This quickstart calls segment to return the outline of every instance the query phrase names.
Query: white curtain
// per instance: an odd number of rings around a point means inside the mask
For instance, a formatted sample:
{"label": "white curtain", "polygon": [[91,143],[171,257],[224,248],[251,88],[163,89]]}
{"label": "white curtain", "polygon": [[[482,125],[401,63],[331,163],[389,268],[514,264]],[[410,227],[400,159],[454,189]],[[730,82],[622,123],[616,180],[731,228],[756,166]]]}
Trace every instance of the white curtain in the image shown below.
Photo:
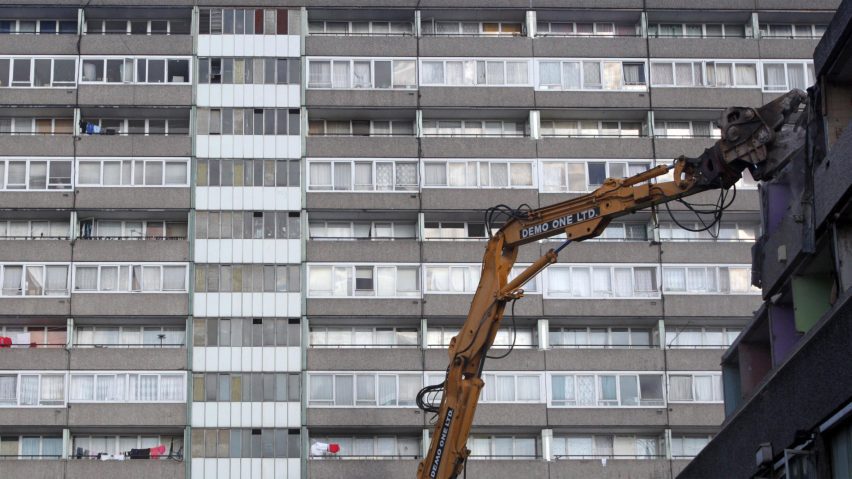
{"label": "white curtain", "polygon": [[56,437],[44,437],[42,440],[42,456],[48,456],[57,458],[61,456],[62,452],[62,438]]}
{"label": "white curtain", "polygon": [[524,85],[528,84],[529,77],[528,72],[528,63],[525,61],[508,61],[506,64],[506,84],[511,85]]}
{"label": "white curtain", "polygon": [[102,402],[114,402],[123,399],[119,392],[119,377],[123,378],[125,376],[105,375],[98,375],[96,379],[95,400]]}
{"label": "white curtain", "polygon": [[378,406],[389,406],[396,405],[396,377],[394,376],[380,375],[378,379]]}
{"label": "white curtain", "polygon": [[446,163],[426,163],[424,167],[425,173],[425,186],[447,186],[447,170]]}
{"label": "white curtain", "polygon": [[[418,271],[416,267],[398,267],[396,271],[396,290],[397,294],[404,293],[413,293],[418,291]],[[379,268],[380,275],[382,272],[382,268]]]}
{"label": "white curtain", "polygon": [[396,163],[395,167],[396,175],[395,181],[397,190],[404,189],[408,189],[408,187],[416,187],[417,183],[417,163]]}
{"label": "white curtain", "polygon": [[429,292],[445,292],[449,290],[449,267],[444,267],[435,266],[426,268],[426,277],[427,287]]}
{"label": "white curtain", "polygon": [[624,83],[630,85],[638,85],[645,84],[644,64],[632,64],[623,64],[623,69]]}
{"label": "white curtain", "polygon": [[186,277],[186,266],[163,266],[163,290],[176,291],[182,291],[186,289],[185,281]]}
{"label": "white curtain", "polygon": [[753,64],[736,64],[736,82],[737,86],[753,86],[757,85],[757,77],[756,66]]}
{"label": "white curtain", "polygon": [[[446,85],[465,85],[464,62],[460,61],[446,61]],[[440,62],[437,62],[440,66]]]}
{"label": "white curtain", "polygon": [[[729,87],[733,85],[733,76],[732,65],[729,63],[720,64],[722,63],[716,63],[715,66],[715,86],[722,87]],[[709,80],[709,74],[708,77]]]}
{"label": "white curtain", "polygon": [[371,63],[368,61],[355,61],[353,70],[354,82],[353,87],[358,88],[371,88],[372,84],[371,77]]}
{"label": "white curtain", "polygon": [[590,282],[591,280],[589,268],[585,268],[573,267],[571,270],[571,277],[572,295],[576,297],[587,297],[591,296]]}
{"label": "white curtain", "polygon": [[675,78],[677,86],[694,86],[694,83],[692,75],[693,71],[692,67],[692,63],[675,63]]}
{"label": "white curtain", "polygon": [[160,400],[165,401],[183,401],[185,389],[184,376],[179,374],[163,374],[160,378],[160,391],[161,395]]}
{"label": "white curtain", "polygon": [[631,375],[623,375],[619,377],[619,387],[621,398],[621,406],[635,406],[639,405],[639,400],[638,377]]}
{"label": "white curtain", "polygon": [[399,405],[414,405],[416,396],[422,385],[421,376],[417,375],[405,374],[399,376],[399,392],[398,390]]}
{"label": "white curtain", "polygon": [[94,400],[94,375],[72,375],[70,389],[70,400],[75,401],[89,401]]}
{"label": "white curtain", "polygon": [[651,68],[652,83],[657,86],[674,85],[674,77],[672,65],[669,63],[652,63]]}
{"label": "white curtain", "polygon": [[333,61],[333,67],[332,88],[350,88],[350,62],[345,60],[341,61]]}
{"label": "white curtain", "polygon": [[684,268],[664,268],[663,273],[663,282],[664,286],[667,291],[686,291],[686,274]]}
{"label": "white curtain", "polygon": [[570,269],[567,267],[561,267],[555,266],[547,269],[548,281],[548,291],[551,293],[569,293],[571,285],[570,276]]}
{"label": "white curtain", "polygon": [[785,89],[786,87],[784,64],[778,63],[766,63],[764,66],[764,86],[768,89]]}
{"label": "white curtain", "polygon": [[333,190],[352,190],[352,165],[347,162],[335,162],[333,165]]}
{"label": "white curtain", "polygon": [[394,188],[394,167],[393,163],[387,162],[376,162],[376,169],[375,177],[376,186],[376,190],[381,191],[392,191]]}
{"label": "white curtain", "polygon": [[537,376],[517,376],[517,397],[518,401],[538,401],[540,398],[540,378]]}
{"label": "white curtain", "polygon": [[161,291],[161,268],[158,266],[143,266],[143,291]]}
{"label": "white curtain", "polygon": [[593,455],[593,442],[592,437],[568,437],[566,441],[567,456],[572,457],[584,457]]}
{"label": "white curtain", "polygon": [[158,402],[158,375],[130,375],[130,384],[131,398],[134,400],[146,402]]}
{"label": "white curtain", "polygon": [[713,392],[713,381],[714,377],[712,376],[702,375],[704,376],[694,376],[695,398],[696,401],[714,401]]}
{"label": "white curtain", "polygon": [[[511,186],[532,186],[532,165],[528,163],[514,163],[509,165],[511,174]],[[492,177],[494,173],[494,169],[492,166]]]}
{"label": "white curtain", "polygon": [[415,62],[406,60],[393,60],[393,87],[410,87],[415,85]]}
{"label": "white curtain", "polygon": [[27,266],[27,276],[26,280],[27,288],[26,296],[40,296],[44,294],[44,268],[41,266]]}
{"label": "white curtain", "polygon": [[333,377],[330,375],[312,375],[309,382],[310,386],[309,397],[309,401],[313,403],[316,402],[329,402],[333,397]]}
{"label": "white curtain", "polygon": [[421,83],[425,85],[439,85],[444,84],[444,73],[443,62],[437,61],[422,61]]}
{"label": "white curtain", "polygon": [[310,187],[314,189],[331,189],[332,185],[331,164],[326,162],[312,162],[309,167],[310,181]]}
{"label": "white curtain", "polygon": [[654,272],[654,269],[650,268],[634,268],[634,293],[647,294],[656,292]]}
{"label": "white curtain", "polygon": [[13,266],[7,265],[3,267],[3,289],[2,294],[5,296],[18,296],[22,294],[22,280],[23,266]]}
{"label": "white curtain", "polygon": [[21,443],[21,455],[25,458],[38,458],[41,454],[40,448],[41,442],[41,437],[23,437]]}
{"label": "white curtain", "polygon": [[52,374],[50,375],[41,375],[41,386],[40,399],[44,405],[44,403],[50,403],[54,404],[63,402],[65,397],[64,390],[65,376],[61,374],[57,375]]}
{"label": "white curtain", "polygon": [[592,268],[592,288],[595,296],[609,296],[612,292],[610,272],[609,268]]}
{"label": "white curtain", "polygon": [[581,88],[580,73],[580,62],[562,62],[562,88],[566,90],[579,89]]}
{"label": "white curtain", "polygon": [[5,405],[15,405],[17,401],[16,395],[17,393],[17,375],[4,375],[0,377],[0,404]]}
{"label": "white curtain", "polygon": [[393,267],[376,267],[376,285],[377,295],[383,297],[388,297],[395,296],[398,289],[398,285],[395,279],[395,272]]}
{"label": "white curtain", "polygon": [[678,375],[671,375],[669,378],[669,399],[677,401],[689,401],[693,400],[692,385],[692,376]]}
{"label": "white curtain", "polygon": [[556,86],[561,86],[560,71],[560,62],[539,62],[539,87]]}
{"label": "white curtain", "polygon": [[331,61],[309,61],[309,86],[316,87],[331,87]]}
{"label": "white curtain", "polygon": [[366,162],[356,162],[354,170],[354,184],[355,190],[372,190],[373,186],[372,174],[372,163]]}
{"label": "white curtain", "polygon": [[650,437],[636,437],[635,439],[636,455],[640,457],[654,457],[658,455],[657,448],[658,442],[656,438]]}
{"label": "white curtain", "polygon": [[630,268],[614,268],[614,294],[618,297],[629,297],[633,295],[632,278],[632,272]]}
{"label": "white curtain", "polygon": [[596,405],[595,390],[595,376],[576,376],[577,390],[577,405],[582,406],[592,406]]}
{"label": "white curtain", "polygon": [[376,378],[372,375],[356,375],[356,405],[376,405]]}

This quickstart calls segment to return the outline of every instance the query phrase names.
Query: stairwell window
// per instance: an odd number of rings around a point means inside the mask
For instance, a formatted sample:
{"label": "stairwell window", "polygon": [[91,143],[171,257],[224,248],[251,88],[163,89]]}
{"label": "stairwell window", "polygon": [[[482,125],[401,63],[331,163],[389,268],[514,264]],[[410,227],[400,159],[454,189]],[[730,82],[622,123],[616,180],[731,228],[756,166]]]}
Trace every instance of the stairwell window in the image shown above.
{"label": "stairwell window", "polygon": [[420,86],[531,86],[529,71],[530,64],[528,60],[470,59],[461,60],[457,59],[422,59],[421,64]]}

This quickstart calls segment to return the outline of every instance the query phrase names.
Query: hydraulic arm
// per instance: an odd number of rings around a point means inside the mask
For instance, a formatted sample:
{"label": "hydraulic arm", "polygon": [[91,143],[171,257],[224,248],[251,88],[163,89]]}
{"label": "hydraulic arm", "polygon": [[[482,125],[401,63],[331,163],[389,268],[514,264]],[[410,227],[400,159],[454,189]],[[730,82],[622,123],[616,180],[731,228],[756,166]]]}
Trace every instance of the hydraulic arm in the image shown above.
{"label": "hydraulic arm", "polygon": [[[743,171],[749,169],[755,179],[768,179],[805,145],[802,130],[782,129],[791,114],[807,101],[806,93],[794,90],[759,108],[728,108],[720,119],[721,139],[697,158],[678,157],[672,165],[662,165],[625,179],[609,178],[593,192],[541,209],[512,211],[509,220],[488,241],[483,261],[480,281],[465,322],[449,346],[449,364],[444,383],[424,388],[418,396],[418,405],[426,411],[436,413],[436,421],[428,453],[418,466],[417,479],[450,479],[460,476],[470,452],[466,446],[483,382],[481,378],[487,353],[493,342],[508,303],[523,296],[523,285],[556,260],[559,251],[570,242],[597,237],[613,219],[656,205],[662,204],[704,191],[729,188],[740,179]],[[557,249],[552,249],[512,280],[508,280],[519,246],[563,233],[567,234],[567,241]],[[442,392],[440,407],[429,404],[430,397]],[[660,178],[670,172],[671,180]]]}

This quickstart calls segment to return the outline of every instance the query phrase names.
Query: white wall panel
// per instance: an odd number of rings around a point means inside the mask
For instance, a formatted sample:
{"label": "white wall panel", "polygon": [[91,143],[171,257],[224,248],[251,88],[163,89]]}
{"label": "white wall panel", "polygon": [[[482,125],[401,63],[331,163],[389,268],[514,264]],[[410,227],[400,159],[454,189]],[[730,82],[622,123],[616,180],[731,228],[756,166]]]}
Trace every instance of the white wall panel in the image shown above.
{"label": "white wall panel", "polygon": [[193,458],[191,461],[191,479],[204,479],[209,476],[205,476],[205,459],[197,458]]}

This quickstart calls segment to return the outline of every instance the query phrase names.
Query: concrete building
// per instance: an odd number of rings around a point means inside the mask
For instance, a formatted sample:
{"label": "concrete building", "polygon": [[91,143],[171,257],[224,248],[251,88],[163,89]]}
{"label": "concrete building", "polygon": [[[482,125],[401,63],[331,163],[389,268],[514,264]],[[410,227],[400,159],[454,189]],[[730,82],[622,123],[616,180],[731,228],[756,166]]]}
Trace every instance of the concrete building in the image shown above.
{"label": "concrete building", "polygon": [[[447,362],[446,345],[463,318],[476,285],[485,236],[484,209],[497,204],[543,206],[592,190],[607,176],[626,176],[684,154],[697,155],[719,135],[712,123],[726,105],[759,106],[787,89],[813,83],[813,50],[837,6],[836,0],[782,0],[675,2],[666,0],[468,1],[463,7],[438,0],[385,0],[377,2],[150,0],[19,0],[0,6],[0,332],[16,347],[0,349],[0,477],[64,478],[412,477],[429,438],[431,421],[414,406],[414,394],[425,384],[439,381]],[[697,218],[682,204],[634,215],[609,227],[602,240],[573,245],[532,285],[497,339],[496,356],[514,342],[512,355],[486,364],[486,386],[470,446],[469,477],[674,477],[717,431],[724,417],[720,357],[760,305],[759,291],[750,286],[751,246],[761,227],[756,184],[743,180],[722,221],[708,233],[682,231],[674,222],[700,230]],[[163,460],[97,461],[95,456],[166,445]],[[318,441],[340,443],[338,458],[310,457],[310,445]],[[530,245],[520,254],[519,265],[530,264],[556,241]],[[694,203],[716,204],[718,195],[704,195]]]}
{"label": "concrete building", "polygon": [[852,290],[850,260],[850,193],[852,178],[849,174],[852,143],[849,106],[850,80],[849,56],[852,51],[852,2],[844,1],[814,54],[818,88],[812,93],[816,121],[810,134],[813,147],[794,159],[780,177],[761,187],[764,230],[755,250],[755,269],[762,286],[764,303],[748,326],[722,358],[726,417],[720,432],[679,477],[700,478],[711,476],[711,471],[725,470],[729,477],[796,478],[844,478],[852,476],[852,421],[852,379],[848,368],[852,338],[850,294]]}

